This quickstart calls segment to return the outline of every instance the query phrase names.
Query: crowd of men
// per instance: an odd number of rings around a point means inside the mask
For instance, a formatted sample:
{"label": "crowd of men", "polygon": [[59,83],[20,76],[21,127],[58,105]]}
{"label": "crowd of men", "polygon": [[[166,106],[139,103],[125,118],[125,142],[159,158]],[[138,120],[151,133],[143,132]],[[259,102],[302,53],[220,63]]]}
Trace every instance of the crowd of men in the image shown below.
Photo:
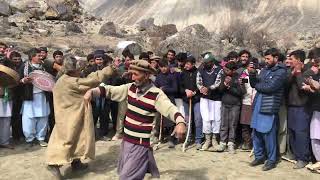
{"label": "crowd of men", "polygon": [[[150,78],[156,87],[160,88],[186,119],[192,115],[192,135],[188,140],[189,145],[194,143],[197,150],[219,152],[228,152],[233,154],[237,151],[253,151],[255,158],[249,166],[257,166],[263,164],[262,170],[266,171],[275,168],[282,156],[288,159],[296,161],[294,169],[304,168],[312,161],[314,170],[320,170],[320,75],[319,71],[320,59],[320,48],[315,48],[309,51],[307,56],[304,50],[296,50],[284,55],[277,48],[272,48],[265,51],[263,55],[264,59],[260,60],[252,56],[248,50],[243,50],[239,52],[232,51],[222,60],[218,59],[210,52],[203,53],[200,58],[201,63],[199,67],[195,56],[187,52],[181,52],[177,54],[174,50],[170,50],[163,56],[157,56],[151,52],[142,52],[138,58],[147,61],[158,71]],[[32,86],[32,80],[28,75],[35,70],[46,71],[58,79],[63,63],[64,52],[58,51],[53,52],[53,61],[48,60],[48,50],[44,47],[31,49],[28,54],[28,60],[22,61],[20,52],[9,50],[5,43],[0,43],[0,63],[17,71],[21,75],[19,85],[13,88],[0,87],[0,148],[14,148],[11,144],[11,135],[14,141],[23,139],[31,146],[38,144],[43,147],[47,146],[47,141],[55,124],[53,94]],[[100,96],[92,99],[93,116],[96,133],[96,139],[109,140],[108,135],[114,132],[113,140],[121,139],[123,132],[123,121],[125,117],[126,102],[117,102]],[[98,50],[87,56],[86,65],[81,70],[81,77],[87,77],[90,73],[100,70],[111,64],[116,67],[117,71],[112,77],[107,79],[102,83],[115,86],[132,82],[131,75],[128,71],[129,66],[134,57],[130,52],[123,53],[123,57],[113,58],[102,50]],[[158,139],[160,132],[166,135],[169,148],[174,148],[178,143],[174,135],[175,124],[170,121],[165,117],[159,115],[158,121],[154,123],[153,136],[152,140],[154,144],[165,139]]]}

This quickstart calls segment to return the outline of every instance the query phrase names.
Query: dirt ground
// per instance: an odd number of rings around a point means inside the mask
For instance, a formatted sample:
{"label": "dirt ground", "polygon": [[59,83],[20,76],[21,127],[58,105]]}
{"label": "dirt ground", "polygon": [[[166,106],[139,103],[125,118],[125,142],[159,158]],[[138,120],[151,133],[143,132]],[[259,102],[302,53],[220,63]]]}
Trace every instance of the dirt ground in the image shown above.
{"label": "dirt ground", "polygon": [[[262,166],[254,167],[249,167],[248,163],[252,160],[249,156],[249,152],[238,152],[233,155],[227,153],[218,153],[197,151],[194,146],[183,153],[179,144],[175,149],[168,149],[167,144],[162,144],[159,149],[154,153],[161,175],[161,179],[170,180],[212,180],[237,179],[241,180],[256,179],[277,180],[286,179],[295,180],[320,179],[320,175],[311,173],[307,169],[297,170],[292,170],[293,164],[283,161],[279,163],[277,168],[267,172],[261,171]],[[46,170],[44,153],[47,148],[41,148],[37,146],[31,148],[24,144],[16,146],[15,150],[8,150],[0,149],[0,179],[3,180],[48,180],[53,179],[52,175]],[[87,171],[75,173],[72,172],[70,166],[64,166],[62,169],[63,174],[66,179],[82,179],[109,180],[118,179],[116,168],[120,142],[104,141],[98,141],[96,144],[96,159],[89,162],[89,168]],[[144,179],[151,179],[149,175]]]}

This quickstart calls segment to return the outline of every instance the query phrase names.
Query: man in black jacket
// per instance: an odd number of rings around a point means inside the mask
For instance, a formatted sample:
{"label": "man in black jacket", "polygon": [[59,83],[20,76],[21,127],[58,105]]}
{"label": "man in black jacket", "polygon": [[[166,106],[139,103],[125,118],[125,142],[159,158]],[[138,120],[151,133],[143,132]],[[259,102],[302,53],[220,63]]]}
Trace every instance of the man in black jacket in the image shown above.
{"label": "man in black jacket", "polygon": [[310,107],[307,106],[309,95],[302,87],[306,77],[310,77],[306,73],[306,71],[303,67],[306,56],[304,51],[300,50],[297,50],[290,53],[290,57],[292,60],[292,70],[289,79],[288,107],[288,121],[289,143],[293,153],[298,163],[294,167],[294,169],[299,169],[303,168],[308,164],[311,159],[310,142],[310,127],[311,115]]}
{"label": "man in black jacket", "polygon": [[[202,143],[203,134],[202,131],[202,119],[200,111],[200,92],[196,84],[197,73],[198,71],[196,67],[195,66],[196,61],[194,57],[190,56],[186,59],[185,64],[184,71],[182,71],[180,85],[180,89],[182,96],[184,107],[184,108],[186,115],[186,119],[189,119],[189,113],[190,115],[189,108],[189,101],[191,98],[192,107],[192,111],[191,115],[193,115],[193,119],[195,126],[195,141],[197,150],[201,149]],[[187,122],[190,123],[192,122]]]}

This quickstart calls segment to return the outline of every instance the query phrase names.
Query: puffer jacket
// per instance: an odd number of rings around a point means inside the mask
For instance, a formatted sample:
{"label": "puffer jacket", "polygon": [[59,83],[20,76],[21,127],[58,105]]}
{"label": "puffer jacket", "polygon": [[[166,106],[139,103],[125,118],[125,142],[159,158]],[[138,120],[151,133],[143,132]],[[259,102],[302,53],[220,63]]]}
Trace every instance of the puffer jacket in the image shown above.
{"label": "puffer jacket", "polygon": [[[250,80],[250,85],[258,91],[256,92],[262,94],[262,101],[261,106],[260,113],[269,114],[275,114],[279,112],[280,107],[283,96],[286,80],[287,82],[287,71],[285,65],[281,64],[278,64],[270,68],[263,68],[258,76],[256,72],[255,73],[251,73],[249,74]],[[254,101],[254,106],[256,102],[256,98]]]}

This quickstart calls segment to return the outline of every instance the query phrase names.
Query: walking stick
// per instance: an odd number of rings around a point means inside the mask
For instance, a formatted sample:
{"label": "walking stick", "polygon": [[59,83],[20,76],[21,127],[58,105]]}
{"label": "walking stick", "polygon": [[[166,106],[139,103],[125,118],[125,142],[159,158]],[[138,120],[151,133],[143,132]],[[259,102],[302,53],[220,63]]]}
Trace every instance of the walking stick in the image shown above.
{"label": "walking stick", "polygon": [[188,126],[187,135],[185,140],[183,144],[182,151],[185,152],[186,150],[186,146],[188,142],[189,136],[190,138],[191,124],[191,120],[192,110],[191,112],[192,108],[192,100],[193,99],[189,98],[189,119]]}
{"label": "walking stick", "polygon": [[156,144],[158,145],[155,145],[155,149],[154,147],[155,151],[158,150],[159,147],[161,143],[162,134],[163,124],[163,117],[161,114],[161,116],[160,120],[161,118],[160,123],[160,129],[158,141],[160,141]]}

